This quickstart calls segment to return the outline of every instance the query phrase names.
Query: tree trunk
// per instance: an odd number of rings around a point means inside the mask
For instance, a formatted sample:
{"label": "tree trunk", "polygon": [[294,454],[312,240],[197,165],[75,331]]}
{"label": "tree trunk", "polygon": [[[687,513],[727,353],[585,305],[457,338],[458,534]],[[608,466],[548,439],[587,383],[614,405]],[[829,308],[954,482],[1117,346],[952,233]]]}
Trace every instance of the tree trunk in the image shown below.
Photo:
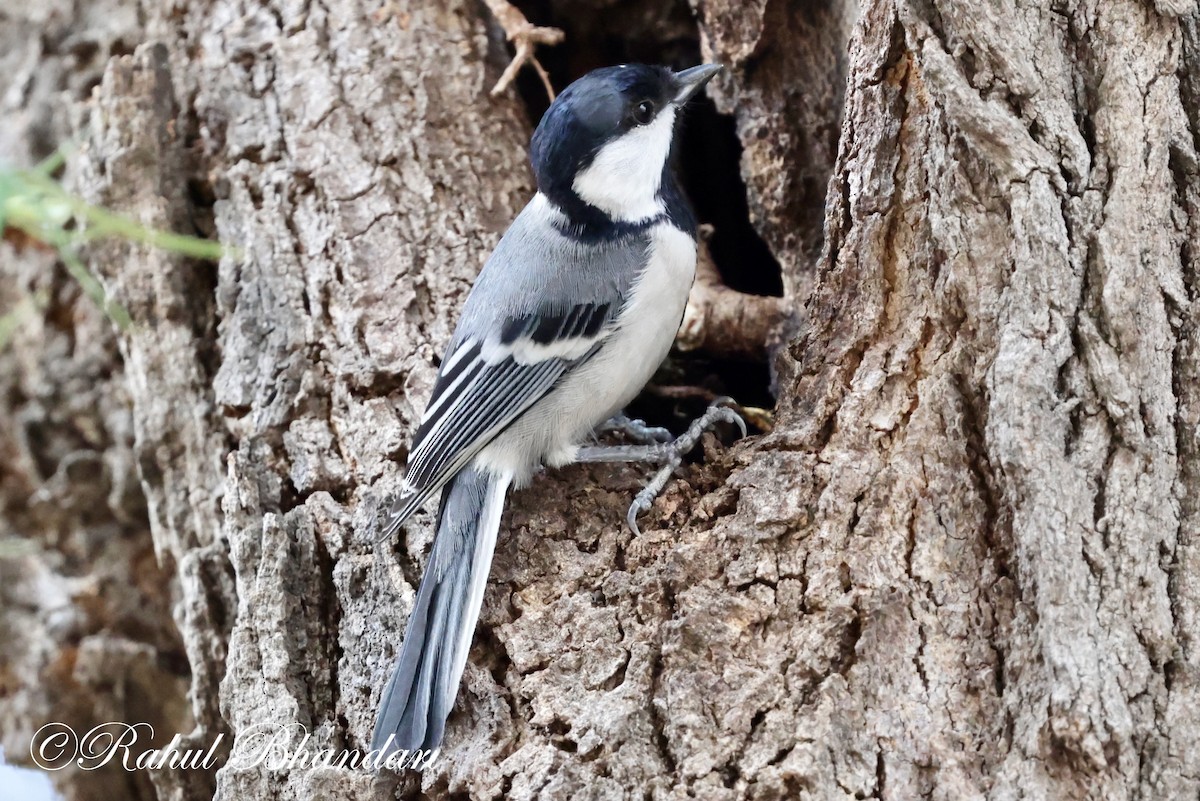
{"label": "tree trunk", "polygon": [[[532,21],[567,28],[561,54],[544,53],[560,83],[605,60],[703,57],[732,67],[709,91],[739,140],[748,219],[778,264],[792,316],[774,361],[776,428],[686,469],[631,536],[622,519],[642,472],[578,466],[545,474],[510,500],[463,688],[439,759],[421,775],[226,763],[220,770],[66,775],[70,796],[199,799],[470,797],[1193,799],[1200,793],[1200,352],[1196,337],[1200,225],[1200,9],[1184,0],[1063,2],[1047,7],[967,3],[692,1],[523,4]],[[41,544],[40,553],[0,562],[0,720],[10,761],[43,721],[147,720],[204,748],[220,735],[246,749],[263,726],[304,726],[312,748],[365,748],[430,540],[432,509],[395,541],[375,544],[373,518],[397,486],[410,432],[473,274],[533,189],[526,158],[532,93],[487,94],[508,56],[485,6],[472,0],[407,3],[180,0],[138,8],[115,0],[0,21],[8,51],[1,145],[27,163],[49,137],[83,141],[65,178],[91,201],[173,230],[206,232],[242,250],[215,267],[118,242],[90,247],[87,260],[135,323],[116,332],[41,251],[3,243],[4,304],[46,292],[0,359],[2,525]],[[717,258],[730,282],[748,266]],[[685,157],[685,172],[717,168]]]}

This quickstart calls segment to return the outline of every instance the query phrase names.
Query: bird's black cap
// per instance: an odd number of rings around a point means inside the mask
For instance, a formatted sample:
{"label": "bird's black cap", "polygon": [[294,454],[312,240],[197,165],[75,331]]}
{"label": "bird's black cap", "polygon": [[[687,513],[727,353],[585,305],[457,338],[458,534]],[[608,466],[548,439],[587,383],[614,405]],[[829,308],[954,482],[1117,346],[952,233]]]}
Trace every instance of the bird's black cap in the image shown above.
{"label": "bird's black cap", "polygon": [[603,146],[641,124],[646,124],[666,107],[682,105],[723,68],[719,65],[701,65],[676,73],[663,66],[631,64],[594,70],[571,84],[557,97],[540,121],[531,141],[531,161],[540,190],[562,207],[573,205],[570,189],[575,176],[588,165]]}

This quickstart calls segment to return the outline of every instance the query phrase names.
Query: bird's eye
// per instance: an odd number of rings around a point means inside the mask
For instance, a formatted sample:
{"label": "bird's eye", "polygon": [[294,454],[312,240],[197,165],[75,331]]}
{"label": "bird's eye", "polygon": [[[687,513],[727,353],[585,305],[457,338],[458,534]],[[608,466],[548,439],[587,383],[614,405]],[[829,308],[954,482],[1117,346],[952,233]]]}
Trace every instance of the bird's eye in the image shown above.
{"label": "bird's eye", "polygon": [[649,100],[643,100],[634,107],[632,115],[635,122],[640,125],[644,125],[649,123],[653,119],[655,111],[655,106],[653,102]]}

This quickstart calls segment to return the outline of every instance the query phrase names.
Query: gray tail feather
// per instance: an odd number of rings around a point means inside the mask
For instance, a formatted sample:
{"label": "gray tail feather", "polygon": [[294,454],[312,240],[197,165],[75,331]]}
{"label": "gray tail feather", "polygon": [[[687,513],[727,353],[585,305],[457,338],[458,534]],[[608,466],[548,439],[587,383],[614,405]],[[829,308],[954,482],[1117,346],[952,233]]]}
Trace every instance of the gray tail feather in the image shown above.
{"label": "gray tail feather", "polygon": [[435,749],[441,744],[446,721],[456,696],[481,605],[509,479],[469,466],[459,473],[443,490],[435,539],[407,626],[396,668],[382,695],[371,747],[389,754],[398,750]]}

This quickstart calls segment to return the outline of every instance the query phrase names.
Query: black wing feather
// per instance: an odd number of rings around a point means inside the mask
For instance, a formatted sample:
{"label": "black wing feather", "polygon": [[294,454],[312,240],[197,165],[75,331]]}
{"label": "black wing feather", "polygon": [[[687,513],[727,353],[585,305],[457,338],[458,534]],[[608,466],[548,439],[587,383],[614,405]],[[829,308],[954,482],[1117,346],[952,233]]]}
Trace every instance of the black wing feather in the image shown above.
{"label": "black wing feather", "polygon": [[612,320],[614,306],[607,303],[584,303],[560,313],[540,313],[509,317],[499,327],[501,345],[511,346],[523,339],[545,346],[566,340],[595,339],[596,343],[579,358],[552,357],[530,363],[520,363],[511,356],[493,364],[483,357],[483,344],[470,338],[452,347],[436,380],[425,417],[414,435],[405,477],[406,490],[394,505],[383,526],[383,537],[393,532],[486,445],[552,389],[562,375],[586,361],[597,349],[606,324]]}

